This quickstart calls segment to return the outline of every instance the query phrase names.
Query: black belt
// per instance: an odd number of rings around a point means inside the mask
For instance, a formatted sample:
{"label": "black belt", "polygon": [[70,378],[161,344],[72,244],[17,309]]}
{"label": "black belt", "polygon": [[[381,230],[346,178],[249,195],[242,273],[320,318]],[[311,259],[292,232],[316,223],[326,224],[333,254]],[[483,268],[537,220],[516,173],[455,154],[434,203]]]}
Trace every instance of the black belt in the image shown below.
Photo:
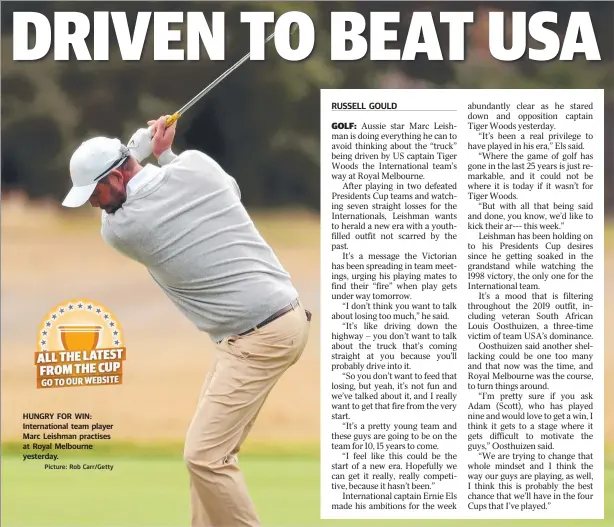
{"label": "black belt", "polygon": [[244,332],[238,334],[239,336],[243,336],[251,333],[263,327],[285,314],[297,307],[299,303],[298,297],[289,304],[278,311],[260,323],[252,328]]}

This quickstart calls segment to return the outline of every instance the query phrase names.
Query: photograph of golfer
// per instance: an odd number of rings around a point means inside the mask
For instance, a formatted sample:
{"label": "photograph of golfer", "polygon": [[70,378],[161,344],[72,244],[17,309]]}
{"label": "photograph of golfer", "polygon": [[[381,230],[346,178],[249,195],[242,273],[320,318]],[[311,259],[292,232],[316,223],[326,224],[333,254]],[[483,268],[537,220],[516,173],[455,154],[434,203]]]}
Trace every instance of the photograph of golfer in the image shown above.
{"label": "photograph of golfer", "polygon": [[184,459],[190,475],[191,523],[194,527],[260,526],[259,519],[238,466],[237,455],[268,395],[284,372],[299,359],[307,343],[311,313],[303,307],[289,275],[260,235],[240,201],[240,191],[235,180],[207,155],[191,149],[176,156],[171,149],[177,125],[166,126],[168,116],[163,116],[149,123],[153,136],[140,130],[130,142],[141,159],[154,155],[160,166],[149,164],[142,166],[119,139],[96,137],[81,143],[70,160],[70,172],[73,185],[62,205],[69,207],[79,207],[87,203],[102,210],[102,235],[106,243],[124,255],[146,266],[153,279],[183,314],[215,342],[215,361],[203,387],[200,399],[185,442]]}
{"label": "photograph of golfer", "polygon": [[[339,468],[334,493],[355,493],[350,505],[370,513],[421,515],[458,514],[459,520],[322,519],[327,481],[326,449],[355,441],[325,433],[335,411],[326,395],[336,389],[339,407],[364,404],[364,423],[384,421],[384,416],[341,384],[327,383],[333,352],[354,367],[366,362],[372,340],[347,340],[347,358],[329,345],[331,284],[355,278],[341,266],[344,254],[327,241],[333,211],[339,219],[339,235],[351,236],[350,218],[367,212],[333,208],[322,198],[331,193],[331,164],[344,161],[321,148],[336,129],[323,125],[323,90],[398,90],[410,110],[383,114],[407,127],[429,114],[412,92],[427,89],[442,95],[438,110],[455,110],[460,123],[469,112],[446,105],[449,90],[603,89],[606,118],[603,180],[605,215],[605,321],[614,318],[614,42],[612,2],[432,2],[102,2],[77,2],[1,2],[2,151],[2,408],[2,527],[244,527],[420,527],[431,524],[465,527],[502,525],[500,520],[475,520],[480,511],[450,510],[408,496],[426,492],[407,479],[405,490],[356,488],[371,466],[413,462],[393,459],[356,460],[346,449],[348,468]],[[122,373],[95,372],[112,380],[107,384],[39,387],[39,371],[66,372],[51,353],[72,352],[83,345],[65,345],[58,325],[75,332],[71,337],[101,336],[96,348],[123,348]],[[614,526],[614,324],[605,324],[603,367],[604,382],[605,518],[593,526]],[[573,11],[589,15],[602,59],[589,61],[579,52],[570,60],[533,60],[547,49],[574,49]],[[113,314],[72,321],[70,313],[53,325],[53,346],[43,332],[48,318],[77,298]],[[466,398],[458,397],[458,459],[441,462],[455,464],[461,478],[468,470],[466,452],[477,443],[467,439]],[[526,52],[515,60],[498,60],[491,52],[491,18],[506,22],[494,35],[508,57],[512,46]],[[533,520],[505,520],[510,527],[585,526],[586,520]],[[340,124],[379,119],[379,111],[333,114]],[[389,509],[363,496],[385,493],[407,494]],[[421,422],[439,422],[433,412],[411,411],[405,418],[420,430]],[[314,23],[291,28],[278,22],[282,15],[295,12]],[[313,34],[313,50],[302,60],[287,60],[308,44]],[[364,148],[346,150],[353,155],[378,151],[364,140]],[[399,242],[393,252],[414,252],[416,245]],[[386,434],[382,441],[409,444],[409,439]],[[346,284],[349,312],[358,291]],[[123,338],[110,346],[111,322]],[[468,175],[459,171],[459,192],[465,192]],[[392,361],[414,365],[397,350]],[[356,323],[361,334],[363,321],[337,319],[334,324]],[[458,31],[464,11],[474,19]],[[468,361],[466,350],[458,348],[459,365]],[[247,23],[260,13],[272,22]],[[362,171],[370,159],[353,159]],[[592,33],[581,32],[586,50]],[[410,287],[423,287],[408,275]],[[554,500],[549,513],[561,513]]]}

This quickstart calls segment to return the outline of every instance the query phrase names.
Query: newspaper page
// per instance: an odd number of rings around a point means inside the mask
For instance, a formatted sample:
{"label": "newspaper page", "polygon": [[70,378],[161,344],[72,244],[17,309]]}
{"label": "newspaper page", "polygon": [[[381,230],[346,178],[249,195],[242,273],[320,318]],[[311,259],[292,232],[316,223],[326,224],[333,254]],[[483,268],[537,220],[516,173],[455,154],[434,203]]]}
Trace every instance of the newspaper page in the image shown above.
{"label": "newspaper page", "polygon": [[563,523],[572,527],[613,525],[614,355],[612,350],[614,145],[614,2],[581,2],[245,2],[90,2],[1,2],[1,206],[2,292],[1,337],[1,526],[5,527],[285,527],[415,525],[446,522],[459,527]]}

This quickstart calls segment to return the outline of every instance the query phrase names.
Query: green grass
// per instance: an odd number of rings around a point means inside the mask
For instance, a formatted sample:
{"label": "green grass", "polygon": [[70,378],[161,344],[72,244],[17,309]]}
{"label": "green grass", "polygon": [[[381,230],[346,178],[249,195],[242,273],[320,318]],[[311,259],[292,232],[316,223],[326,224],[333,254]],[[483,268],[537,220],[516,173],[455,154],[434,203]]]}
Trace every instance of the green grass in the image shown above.
{"label": "green grass", "polygon": [[[13,448],[4,449],[2,464],[2,526],[7,527],[85,527],[104,526],[127,527],[165,527],[189,525],[189,502],[187,473],[180,456],[150,451],[135,457],[127,448],[118,455],[94,457],[75,454],[62,457],[65,463],[96,462],[115,465],[114,471],[57,471],[43,470],[42,461],[23,462]],[[277,454],[265,453],[256,454],[252,447],[252,453],[241,456],[241,466],[265,527],[358,526],[367,527],[389,526],[436,527],[447,525],[459,527],[482,526],[566,527],[605,526],[614,524],[614,466],[610,465],[606,471],[606,521],[571,520],[567,521],[434,521],[319,521],[319,460],[313,450],[301,456],[290,452]]]}

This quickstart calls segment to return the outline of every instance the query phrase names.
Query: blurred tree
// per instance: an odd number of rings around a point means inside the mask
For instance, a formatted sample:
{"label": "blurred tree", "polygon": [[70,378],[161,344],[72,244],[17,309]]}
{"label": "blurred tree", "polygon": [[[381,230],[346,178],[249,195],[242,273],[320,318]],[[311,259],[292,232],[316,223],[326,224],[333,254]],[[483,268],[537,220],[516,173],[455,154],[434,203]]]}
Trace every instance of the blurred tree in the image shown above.
{"label": "blurred tree", "polygon": [[[50,196],[58,202],[69,188],[68,161],[73,150],[86,138],[100,134],[120,137],[124,142],[149,119],[174,112],[249,50],[249,27],[240,21],[241,11],[303,11],[311,17],[316,28],[316,45],[309,58],[297,63],[283,61],[270,43],[266,49],[266,61],[247,61],[178,122],[177,149],[195,148],[208,153],[239,181],[247,206],[303,205],[318,210],[320,201],[319,114],[320,89],[422,86],[447,87],[612,87],[611,72],[597,64],[568,63],[536,64],[523,60],[511,66],[480,59],[475,53],[463,63],[419,60],[403,62],[353,61],[330,62],[330,14],[334,11],[356,11],[368,18],[371,11],[400,11],[399,42],[404,42],[412,12],[489,9],[543,9],[539,2],[382,2],[213,2],[201,3],[164,1],[153,4],[138,2],[105,2],[104,11],[126,11],[131,32],[141,11],[184,11],[202,10],[209,22],[213,11],[224,11],[226,52],[224,61],[211,61],[203,52],[200,61],[153,61],[153,38],[148,38],[140,61],[122,61],[113,30],[110,38],[111,53],[108,61],[54,61],[52,55],[35,62],[12,61],[12,11],[24,9],[22,2],[2,2],[2,183],[5,189],[22,188],[33,198]],[[612,12],[611,3],[585,2],[581,5],[592,12],[602,49],[612,49],[612,31],[605,15]],[[28,2],[28,10],[42,12],[52,21],[53,12],[63,10],[84,12],[92,19],[97,3],[65,2]],[[575,2],[547,2],[547,8],[567,16]],[[444,57],[448,50],[447,29],[434,16]],[[185,30],[185,23],[172,28]]]}

